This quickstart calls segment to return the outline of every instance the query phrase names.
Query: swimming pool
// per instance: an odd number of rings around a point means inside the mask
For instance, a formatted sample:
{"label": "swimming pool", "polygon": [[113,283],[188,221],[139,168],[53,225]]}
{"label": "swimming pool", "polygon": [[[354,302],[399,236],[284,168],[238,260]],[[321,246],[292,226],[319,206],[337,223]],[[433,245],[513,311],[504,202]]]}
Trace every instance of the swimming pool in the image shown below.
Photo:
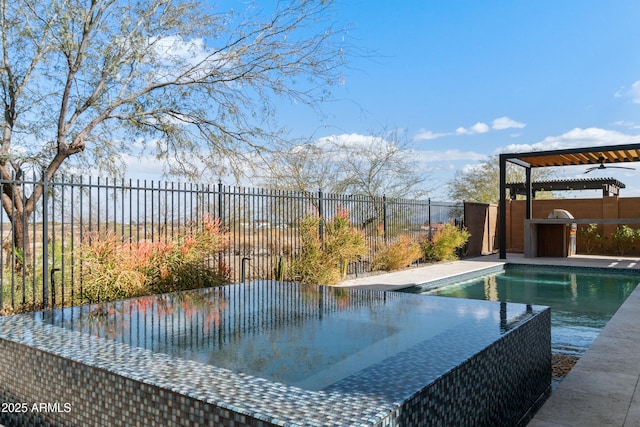
{"label": "swimming pool", "polygon": [[100,425],[218,425],[231,422],[237,426],[307,425],[316,426],[348,425],[379,426],[447,424],[490,425],[517,423],[550,386],[549,308],[534,305],[451,299],[401,293],[312,286],[275,282],[257,282],[0,318],[0,360],[9,361],[0,365],[0,397],[7,402],[51,402],[72,410],[52,413],[0,414],[0,423],[19,426],[26,416],[56,424]]}
{"label": "swimming pool", "polygon": [[[508,264],[500,271],[423,292],[432,295],[482,300],[514,302],[545,305],[551,307],[551,326],[552,348],[554,352],[581,355],[586,350],[640,281],[640,274],[625,270],[590,268],[577,268],[550,266]],[[420,287],[415,287],[412,292],[420,292]]]}

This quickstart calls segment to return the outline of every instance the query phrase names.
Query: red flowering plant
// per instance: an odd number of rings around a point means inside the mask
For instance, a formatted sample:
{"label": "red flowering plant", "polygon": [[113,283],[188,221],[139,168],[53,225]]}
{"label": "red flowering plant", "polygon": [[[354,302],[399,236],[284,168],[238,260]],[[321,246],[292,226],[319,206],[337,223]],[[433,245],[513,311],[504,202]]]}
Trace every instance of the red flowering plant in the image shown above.
{"label": "red flowering plant", "polygon": [[151,241],[145,240],[129,242],[112,232],[102,233],[89,233],[77,250],[77,260],[82,283],[82,297],[85,302],[105,301],[182,290],[215,286],[228,282],[229,270],[216,256],[224,249],[227,241],[219,219],[204,215],[191,233],[180,233],[159,241]]}

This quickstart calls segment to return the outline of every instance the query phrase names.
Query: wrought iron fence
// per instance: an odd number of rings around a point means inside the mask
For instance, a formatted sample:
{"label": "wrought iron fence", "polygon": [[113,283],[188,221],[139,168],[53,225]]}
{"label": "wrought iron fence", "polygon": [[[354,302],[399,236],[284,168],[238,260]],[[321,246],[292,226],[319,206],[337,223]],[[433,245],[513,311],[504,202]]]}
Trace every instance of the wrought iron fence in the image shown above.
{"label": "wrought iron fence", "polygon": [[[5,311],[77,305],[82,302],[81,264],[76,258],[76,248],[90,236],[108,232],[126,241],[164,242],[181,233],[189,233],[204,215],[219,217],[225,232],[226,246],[218,258],[227,268],[232,282],[274,278],[279,263],[290,261],[299,249],[298,221],[308,214],[318,214],[330,220],[340,208],[347,210],[352,224],[365,232],[371,253],[348,267],[352,275],[371,270],[371,259],[382,243],[402,234],[408,234],[417,239],[430,237],[437,224],[453,221],[458,224],[463,224],[463,206],[454,203],[369,197],[364,196],[301,192],[228,186],[221,184],[191,184],[155,181],[95,179],[74,176],[43,182],[34,177],[0,181],[4,209],[0,214],[0,235],[2,239],[0,289],[0,311]],[[24,209],[34,191],[39,188],[43,193],[30,213]]]}

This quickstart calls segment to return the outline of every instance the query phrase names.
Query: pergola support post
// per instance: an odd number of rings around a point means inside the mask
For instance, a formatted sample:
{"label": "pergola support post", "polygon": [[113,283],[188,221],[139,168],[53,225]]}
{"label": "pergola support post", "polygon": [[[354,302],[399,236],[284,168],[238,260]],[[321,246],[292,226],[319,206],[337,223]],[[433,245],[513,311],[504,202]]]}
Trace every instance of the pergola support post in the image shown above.
{"label": "pergola support post", "polygon": [[506,259],[506,187],[506,156],[500,153],[499,158],[500,195],[499,204],[499,259]]}

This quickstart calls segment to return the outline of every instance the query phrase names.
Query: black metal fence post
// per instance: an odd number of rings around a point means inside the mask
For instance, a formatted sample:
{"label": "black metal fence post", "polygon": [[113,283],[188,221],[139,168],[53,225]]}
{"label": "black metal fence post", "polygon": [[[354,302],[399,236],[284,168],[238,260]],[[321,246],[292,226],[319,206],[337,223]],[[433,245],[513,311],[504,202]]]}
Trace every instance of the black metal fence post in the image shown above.
{"label": "black metal fence post", "polygon": [[322,189],[319,189],[318,194],[318,215],[320,220],[319,223],[319,238],[321,243],[323,243],[324,233],[324,200],[323,193]]}
{"label": "black metal fence post", "polygon": [[429,197],[428,202],[428,237],[429,241],[432,241],[432,230],[431,211],[431,201]]}
{"label": "black metal fence post", "polygon": [[[43,244],[42,269],[43,291],[43,309],[47,309],[49,296],[49,275],[47,274],[49,269],[49,240],[48,197],[48,180],[46,172],[43,170],[42,183],[43,191],[41,201],[42,199],[42,234]],[[24,218],[24,222],[26,223],[27,218]],[[31,238],[35,239],[36,235]]]}
{"label": "black metal fence post", "polygon": [[383,240],[386,244],[387,242],[388,231],[387,220],[387,200],[386,195],[383,195]]}
{"label": "black metal fence post", "polygon": [[223,212],[223,185],[221,181],[221,179],[218,183],[218,217],[221,222],[224,223]]}
{"label": "black metal fence post", "polygon": [[[224,199],[223,194],[223,185],[221,179],[218,182],[218,202],[217,211],[218,219],[220,222],[220,226],[224,228],[225,226],[224,218],[223,199]],[[221,251],[218,255],[218,266],[221,266],[224,262],[224,256]]]}

